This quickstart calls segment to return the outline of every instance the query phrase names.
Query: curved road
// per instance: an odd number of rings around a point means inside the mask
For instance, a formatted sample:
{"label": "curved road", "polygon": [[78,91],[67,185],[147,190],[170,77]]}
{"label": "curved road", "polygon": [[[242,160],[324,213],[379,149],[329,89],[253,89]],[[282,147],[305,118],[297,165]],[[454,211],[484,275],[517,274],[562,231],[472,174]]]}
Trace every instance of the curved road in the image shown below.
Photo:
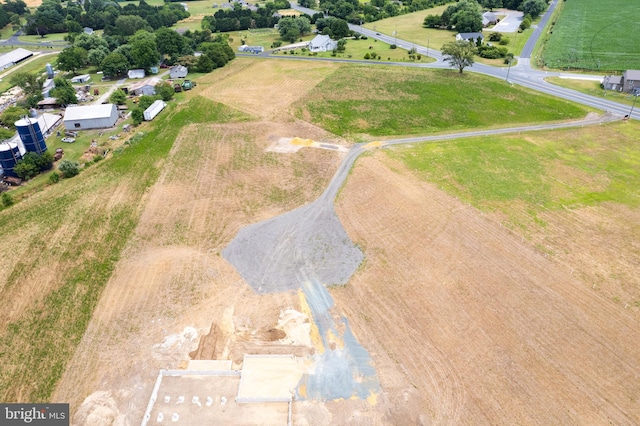
{"label": "curved road", "polygon": [[[615,102],[551,84],[545,81],[545,77],[558,76],[582,76],[578,74],[555,72],[549,72],[532,69],[530,65],[530,56],[537,42],[548,22],[559,0],[553,0],[537,26],[525,45],[517,65],[509,68],[500,68],[478,63],[473,64],[468,70],[507,81],[511,84],[517,84],[531,89],[607,112],[619,115],[621,117],[630,114],[631,107]],[[349,24],[349,28],[370,38],[374,38],[389,44],[395,44],[399,47],[407,50],[414,48],[421,54],[436,59],[435,63],[426,64],[378,62],[372,61],[354,61],[369,64],[422,67],[429,68],[450,68],[441,52],[435,49],[429,48],[391,36],[379,33],[358,25]],[[292,4],[292,8],[311,15],[319,11]],[[324,60],[341,61],[335,59],[307,57],[295,57],[295,59],[310,60]],[[640,119],[640,110],[634,110],[631,114],[631,118]],[[347,62],[355,62],[352,60],[343,60]],[[286,58],[291,60],[290,56]]]}

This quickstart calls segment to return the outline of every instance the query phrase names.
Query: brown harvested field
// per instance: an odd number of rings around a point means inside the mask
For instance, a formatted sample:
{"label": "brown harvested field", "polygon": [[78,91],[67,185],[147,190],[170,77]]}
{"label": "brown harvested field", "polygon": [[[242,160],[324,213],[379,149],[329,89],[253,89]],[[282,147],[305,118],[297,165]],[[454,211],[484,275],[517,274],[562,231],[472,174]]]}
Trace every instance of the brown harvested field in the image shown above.
{"label": "brown harvested field", "polygon": [[[370,352],[383,392],[372,400],[302,401],[293,404],[293,424],[640,424],[640,358],[638,306],[627,309],[609,298],[624,280],[610,277],[610,271],[640,276],[636,241],[624,240],[625,227],[638,222],[638,210],[604,205],[545,218],[555,226],[523,237],[500,226],[500,216],[483,214],[416,177],[402,164],[375,150],[359,159],[336,203],[336,210],[349,235],[363,251],[367,259],[346,287],[330,289],[335,302],[334,317],[344,314],[360,344]],[[256,121],[230,124],[199,124],[185,127],[179,135],[155,185],[139,200],[130,200],[128,184],[106,189],[79,200],[88,212],[128,203],[142,210],[140,220],[100,298],[88,328],[56,388],[52,400],[71,403],[74,425],[140,424],[159,369],[178,369],[190,356],[231,360],[236,369],[246,353],[307,354],[312,339],[278,323],[288,312],[304,310],[298,293],[257,295],[219,254],[242,227],[283,213],[317,198],[336,171],[343,153],[304,147],[295,153],[264,152],[283,138],[297,137],[319,141],[341,142],[339,138],[293,117],[291,106],[340,65],[241,59],[199,81],[197,93],[256,116]],[[57,233],[43,235],[52,249],[75,237],[91,239],[71,218]],[[57,279],[53,252],[46,251],[37,279]],[[34,249],[13,235],[6,245],[22,255]],[[629,269],[607,267],[620,252],[629,264]],[[549,259],[536,248],[542,241],[559,254]],[[601,272],[602,283],[593,290],[589,279]],[[12,269],[0,267],[0,281],[5,282]],[[5,323],[14,314],[6,308],[0,318]],[[38,194],[18,208],[38,201]],[[34,300],[41,289],[31,285]],[[288,343],[278,341],[286,330]],[[37,231],[25,228],[24,237]],[[199,350],[199,342],[212,329]],[[576,264],[581,273],[571,273]]]}
{"label": "brown harvested field", "polygon": [[[338,305],[345,311],[359,339],[372,352],[385,394],[396,409],[390,420],[395,424],[410,424],[420,418],[430,424],[636,424],[640,419],[638,400],[640,393],[640,351],[637,313],[625,309],[587,287],[571,273],[570,267],[546,258],[528,242],[500,226],[498,222],[415,177],[401,164],[380,153],[359,160],[337,204],[340,217],[353,240],[365,249],[366,265],[348,286],[332,291]],[[590,247],[592,236],[576,226],[566,230],[572,245]]]}

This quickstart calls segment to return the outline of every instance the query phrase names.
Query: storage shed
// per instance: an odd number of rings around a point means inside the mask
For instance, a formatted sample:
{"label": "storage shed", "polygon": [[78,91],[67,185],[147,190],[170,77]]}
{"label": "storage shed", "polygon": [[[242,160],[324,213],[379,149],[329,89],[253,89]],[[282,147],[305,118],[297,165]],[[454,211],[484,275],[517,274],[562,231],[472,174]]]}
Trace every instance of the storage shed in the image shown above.
{"label": "storage shed", "polygon": [[118,112],[115,104],[102,104],[100,105],[94,105],[69,107],[66,109],[63,122],[66,130],[81,130],[102,128],[106,128],[114,126],[118,118]]}
{"label": "storage shed", "polygon": [[170,76],[171,79],[182,78],[186,77],[188,73],[188,71],[187,67],[180,65],[178,65],[171,68],[170,68],[169,72]]}
{"label": "storage shed", "polygon": [[33,52],[23,48],[17,48],[12,51],[2,55],[0,55],[0,70],[10,67],[32,56],[33,56]]}
{"label": "storage shed", "polygon": [[84,83],[89,81],[91,77],[89,74],[82,74],[84,75],[79,75],[72,78],[71,81],[73,83]]}
{"label": "storage shed", "polygon": [[145,121],[149,121],[151,120],[156,116],[166,107],[166,103],[161,100],[157,100],[145,110],[143,114],[144,118]]}
{"label": "storage shed", "polygon": [[128,78],[132,79],[139,78],[144,78],[146,74],[144,69],[133,69],[128,71]]}

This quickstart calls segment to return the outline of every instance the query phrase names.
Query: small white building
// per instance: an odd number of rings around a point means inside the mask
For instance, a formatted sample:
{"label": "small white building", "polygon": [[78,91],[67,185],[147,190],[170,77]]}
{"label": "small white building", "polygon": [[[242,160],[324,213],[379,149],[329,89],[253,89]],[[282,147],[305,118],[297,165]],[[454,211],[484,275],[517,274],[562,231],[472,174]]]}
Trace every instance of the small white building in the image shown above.
{"label": "small white building", "polygon": [[144,69],[134,69],[128,71],[128,78],[133,79],[140,78],[144,78],[146,74]]}
{"label": "small white building", "polygon": [[156,93],[155,89],[156,85],[160,84],[163,80],[155,76],[150,78],[146,79],[135,84],[129,87],[128,92],[134,95],[153,95]]}
{"label": "small white building", "polygon": [[337,48],[337,41],[333,40],[327,35],[319,35],[312,39],[309,43],[309,50],[312,52],[319,52],[332,51]]}
{"label": "small white building", "polygon": [[71,82],[74,83],[85,83],[89,81],[91,77],[89,74],[82,74],[84,75],[74,76],[71,80]]}
{"label": "small white building", "polygon": [[68,107],[65,112],[63,121],[66,130],[82,130],[104,128],[113,127],[118,119],[118,111],[115,104],[102,104],[96,105]]}
{"label": "small white building", "polygon": [[143,116],[145,121],[151,121],[156,116],[166,107],[166,103],[161,100],[157,100],[152,104],[143,112]]}
{"label": "small white building", "polygon": [[188,73],[188,68],[184,66],[180,65],[177,65],[170,68],[169,73],[171,79],[182,78],[186,77]]}

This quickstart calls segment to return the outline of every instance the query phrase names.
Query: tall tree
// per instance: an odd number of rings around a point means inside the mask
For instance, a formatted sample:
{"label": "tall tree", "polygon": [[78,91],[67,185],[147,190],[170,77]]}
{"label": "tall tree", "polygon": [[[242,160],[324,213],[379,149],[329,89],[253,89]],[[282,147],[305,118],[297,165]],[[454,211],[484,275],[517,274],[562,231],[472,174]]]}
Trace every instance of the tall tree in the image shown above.
{"label": "tall tree", "polygon": [[129,70],[130,64],[126,57],[122,54],[117,52],[112,52],[104,58],[100,65],[100,68],[106,76],[116,76],[124,73]]}
{"label": "tall tree", "polygon": [[477,51],[477,49],[474,43],[460,40],[459,41],[447,43],[443,45],[441,50],[445,57],[445,59],[451,66],[457,68],[461,74],[465,67],[473,65],[474,61],[474,56]]}
{"label": "tall tree", "polygon": [[131,46],[131,52],[134,63],[136,67],[147,69],[158,64],[160,59],[160,54],[157,48],[155,35],[143,30],[137,32],[130,38],[129,43]]}
{"label": "tall tree", "polygon": [[63,105],[76,104],[78,103],[78,101],[75,90],[69,81],[63,78],[57,77],[54,80],[55,87],[50,92],[52,97],[55,97],[59,103]]}
{"label": "tall tree", "polygon": [[85,67],[87,63],[87,52],[85,49],[77,47],[69,47],[62,50],[58,56],[57,61],[57,65],[58,69],[65,71],[72,71],[75,75],[77,69]]}

